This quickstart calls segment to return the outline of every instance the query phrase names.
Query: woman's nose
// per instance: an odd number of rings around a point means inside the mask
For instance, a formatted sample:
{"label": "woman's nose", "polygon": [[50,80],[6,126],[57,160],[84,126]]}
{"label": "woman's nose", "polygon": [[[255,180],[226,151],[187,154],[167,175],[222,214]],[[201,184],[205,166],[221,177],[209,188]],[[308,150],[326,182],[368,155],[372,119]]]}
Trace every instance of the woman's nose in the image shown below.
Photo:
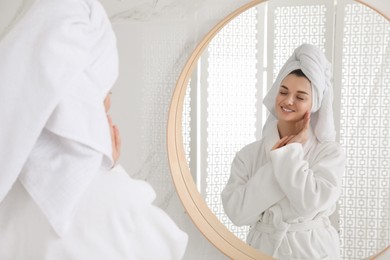
{"label": "woman's nose", "polygon": [[291,96],[287,96],[285,102],[287,103],[285,104],[292,105],[294,102],[294,98]]}

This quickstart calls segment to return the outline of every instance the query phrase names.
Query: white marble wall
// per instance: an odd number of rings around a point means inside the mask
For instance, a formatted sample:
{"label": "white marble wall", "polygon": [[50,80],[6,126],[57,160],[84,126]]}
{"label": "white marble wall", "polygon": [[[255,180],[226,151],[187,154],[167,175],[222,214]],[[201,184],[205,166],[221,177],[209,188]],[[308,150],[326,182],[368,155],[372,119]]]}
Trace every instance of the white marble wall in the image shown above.
{"label": "white marble wall", "polygon": [[[166,122],[171,94],[183,66],[194,48],[203,36],[221,19],[229,13],[250,0],[101,0],[113,23],[113,27],[117,35],[120,58],[120,76],[113,90],[112,115],[114,120],[121,130],[123,142],[123,147],[121,163],[132,176],[146,180],[152,184],[158,194],[156,204],[166,210],[179,226],[189,234],[190,238],[185,259],[227,259],[206,240],[191,222],[177,196],[170,175],[166,150]],[[33,0],[0,0],[0,34],[6,30],[7,26],[21,6],[28,4]],[[390,1],[367,0],[365,1],[390,17]]]}
{"label": "white marble wall", "polygon": [[[171,95],[182,68],[198,42],[216,23],[231,11],[245,2],[243,1],[213,1],[159,1],[155,5],[147,1],[132,6],[130,1],[115,2],[107,0],[102,2],[107,8],[113,23],[114,29],[118,37],[118,43],[120,55],[120,77],[114,89],[112,113],[114,119],[120,127],[122,132],[124,145],[121,162],[133,177],[149,181],[158,193],[156,204],[163,208],[190,236],[190,240],[185,259],[228,259],[217,250],[200,234],[187,215],[176,194],[170,174],[166,150],[166,123]],[[128,4],[130,5],[123,9]]]}

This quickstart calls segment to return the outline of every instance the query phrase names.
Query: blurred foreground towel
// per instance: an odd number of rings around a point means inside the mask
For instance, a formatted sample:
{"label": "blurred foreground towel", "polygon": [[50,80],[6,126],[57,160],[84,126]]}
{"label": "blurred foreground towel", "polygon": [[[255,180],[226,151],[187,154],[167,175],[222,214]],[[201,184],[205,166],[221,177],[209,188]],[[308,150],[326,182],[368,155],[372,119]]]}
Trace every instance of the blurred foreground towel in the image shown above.
{"label": "blurred foreground towel", "polygon": [[41,260],[124,260],[179,260],[183,257],[188,239],[187,235],[180,230],[164,211],[151,204],[156,195],[150,185],[143,181],[131,179],[120,165],[108,172],[98,174],[83,195],[80,201],[80,206],[67,233],[60,240],[43,214],[18,180],[0,206],[0,259],[9,260],[18,259]]}
{"label": "blurred foreground towel", "polygon": [[63,236],[66,232],[76,211],[79,200],[96,175],[109,170],[112,165],[112,150],[109,126],[103,104],[103,100],[116,80],[118,72],[118,63],[116,39],[104,9],[97,0],[36,0],[25,14],[0,42],[0,141],[0,158],[1,162],[0,181],[0,203],[4,199],[18,178],[24,187],[45,215],[58,235]]}

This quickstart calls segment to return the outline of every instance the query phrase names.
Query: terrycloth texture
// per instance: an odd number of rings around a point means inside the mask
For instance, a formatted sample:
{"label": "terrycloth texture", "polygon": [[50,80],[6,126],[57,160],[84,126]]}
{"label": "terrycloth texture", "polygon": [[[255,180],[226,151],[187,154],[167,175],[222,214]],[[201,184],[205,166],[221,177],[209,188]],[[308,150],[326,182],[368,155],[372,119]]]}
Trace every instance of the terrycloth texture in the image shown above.
{"label": "terrycloth texture", "polygon": [[[103,104],[104,97],[108,93],[117,77],[118,63],[116,40],[109,21],[103,8],[97,0],[36,0],[29,10],[0,43],[0,121],[3,122],[0,131],[0,154],[2,169],[0,173],[0,202],[2,201],[18,177],[46,216],[59,235],[64,235],[74,213],[78,200],[96,174],[101,171],[108,170],[112,163],[112,150],[110,132]],[[69,162],[74,162],[70,167]]]}
{"label": "terrycloth texture", "polygon": [[151,186],[143,181],[131,179],[120,164],[108,172],[97,174],[80,200],[80,205],[70,229],[60,240],[53,230],[45,217],[18,180],[0,206],[0,260],[6,260],[142,260],[177,260],[182,259],[187,244],[188,236],[180,230],[164,211],[152,204],[155,194]]}
{"label": "terrycloth texture", "polygon": [[312,131],[309,131],[308,139],[305,144],[293,143],[271,151],[274,144],[280,139],[275,121],[270,124],[271,129],[270,134],[260,140],[246,146],[237,153],[232,163],[230,178],[221,195],[225,212],[233,223],[240,226],[244,225],[251,226],[247,239],[248,244],[266,254],[282,260],[298,259],[303,260],[339,260],[339,238],[337,232],[329,223],[329,216],[335,211],[337,202],[339,198],[342,177],[345,165],[345,157],[340,145],[335,142],[318,142]]}
{"label": "terrycloth texture", "polygon": [[333,94],[332,81],[331,66],[324,54],[320,49],[313,45],[303,44],[297,48],[281,69],[272,87],[264,99],[263,103],[271,113],[264,127],[263,136],[267,135],[269,132],[269,122],[276,120],[275,109],[275,99],[282,81],[290,73],[295,70],[300,69],[307,76],[311,83],[312,89],[312,96],[311,125],[314,131],[315,136],[320,142],[327,141],[334,141],[336,136],[335,126],[334,124],[332,103],[333,101]]}

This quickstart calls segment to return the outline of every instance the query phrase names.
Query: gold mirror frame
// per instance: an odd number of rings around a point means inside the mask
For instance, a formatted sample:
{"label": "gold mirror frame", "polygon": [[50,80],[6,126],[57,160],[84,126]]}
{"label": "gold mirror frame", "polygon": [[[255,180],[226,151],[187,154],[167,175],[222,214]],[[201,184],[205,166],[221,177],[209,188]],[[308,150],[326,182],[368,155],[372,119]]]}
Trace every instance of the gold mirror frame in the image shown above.
{"label": "gold mirror frame", "polygon": [[[200,194],[197,189],[191,174],[185,155],[182,133],[182,116],[184,100],[188,83],[190,78],[199,58],[217,33],[232,20],[247,10],[268,0],[254,0],[237,9],[231,13],[210,30],[197,46],[189,58],[182,71],[175,87],[171,101],[168,115],[167,134],[167,142],[168,156],[171,173],[178,195],[188,214],[196,226],[207,239],[217,248],[226,255],[232,259],[238,259],[242,260],[253,259],[265,260],[273,258],[260,252],[243,242],[227,229],[217,218],[209,208],[204,199]],[[371,6],[358,0],[354,0],[369,7],[377,12],[389,20],[388,17]],[[380,256],[380,252],[375,256]]]}

